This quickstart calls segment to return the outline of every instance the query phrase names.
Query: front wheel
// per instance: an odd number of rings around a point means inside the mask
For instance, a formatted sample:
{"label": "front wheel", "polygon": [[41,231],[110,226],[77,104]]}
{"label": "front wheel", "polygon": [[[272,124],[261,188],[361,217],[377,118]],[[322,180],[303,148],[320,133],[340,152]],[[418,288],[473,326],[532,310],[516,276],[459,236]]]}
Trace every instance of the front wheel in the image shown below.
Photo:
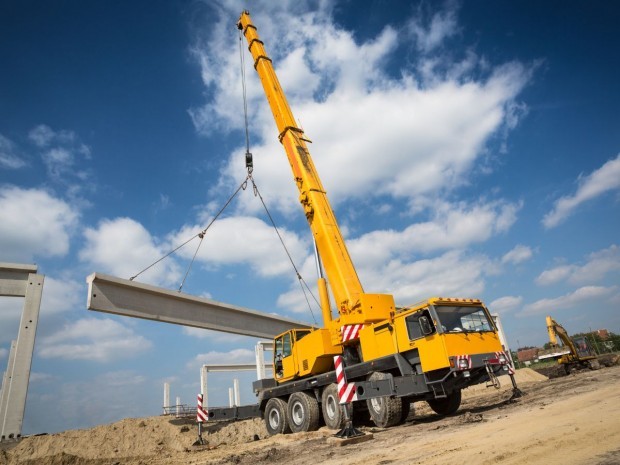
{"label": "front wheel", "polygon": [[458,389],[448,394],[446,398],[428,400],[427,402],[430,407],[434,411],[438,414],[443,415],[451,415],[455,413],[460,406],[461,402],[461,390]]}
{"label": "front wheel", "polygon": [[291,433],[291,431],[287,417],[287,402],[278,398],[272,398],[267,402],[264,414],[264,418],[267,431],[270,435]]}
{"label": "front wheel", "polygon": [[[377,427],[384,428],[394,426],[402,422],[403,406],[403,402],[401,398],[385,396],[369,399],[366,401],[371,418]],[[391,375],[381,372],[373,372],[368,381],[375,381],[385,379]]]}
{"label": "front wheel", "polygon": [[322,394],[321,407],[324,421],[327,427],[334,430],[341,430],[345,425],[345,417],[343,409],[339,402],[338,389],[337,384],[333,383],[325,388]]}
{"label": "front wheel", "polygon": [[301,432],[314,431],[318,429],[320,416],[318,403],[315,397],[305,392],[295,392],[290,396],[287,410],[288,414],[287,418],[291,429],[293,433]]}

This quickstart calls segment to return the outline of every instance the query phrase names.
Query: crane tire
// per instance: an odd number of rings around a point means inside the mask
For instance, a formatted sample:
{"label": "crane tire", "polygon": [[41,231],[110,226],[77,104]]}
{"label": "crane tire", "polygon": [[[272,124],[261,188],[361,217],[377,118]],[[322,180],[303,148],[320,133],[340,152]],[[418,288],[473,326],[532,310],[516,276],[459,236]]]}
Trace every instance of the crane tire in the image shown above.
{"label": "crane tire", "polygon": [[327,427],[334,430],[341,430],[345,425],[345,421],[344,408],[339,402],[338,388],[337,384],[333,383],[327,386],[323,391],[321,398],[321,408],[324,421]]}
{"label": "crane tire", "polygon": [[[366,400],[370,416],[377,427],[386,428],[399,424],[402,420],[403,402],[401,398],[385,396]],[[374,381],[386,379],[391,375],[381,372],[373,372],[368,381]]]}
{"label": "crane tire", "polygon": [[264,419],[267,431],[270,435],[291,433],[291,430],[288,422],[287,409],[287,402],[279,398],[272,398],[267,401],[264,413]]}
{"label": "crane tire", "polygon": [[455,413],[460,406],[461,402],[461,390],[458,389],[448,394],[446,398],[428,400],[427,402],[433,411],[440,415],[451,415]]}
{"label": "crane tire", "polygon": [[305,392],[294,392],[289,398],[287,411],[288,413],[287,418],[292,433],[314,431],[318,429],[320,416],[318,402],[314,396]]}

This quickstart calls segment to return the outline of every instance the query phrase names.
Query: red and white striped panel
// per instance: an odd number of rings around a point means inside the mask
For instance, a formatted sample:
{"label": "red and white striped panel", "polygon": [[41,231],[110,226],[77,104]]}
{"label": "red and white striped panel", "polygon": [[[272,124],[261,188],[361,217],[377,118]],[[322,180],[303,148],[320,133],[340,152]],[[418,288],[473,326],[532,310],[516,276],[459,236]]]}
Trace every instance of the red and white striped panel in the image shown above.
{"label": "red and white striped panel", "polygon": [[471,369],[472,367],[472,363],[471,356],[469,355],[457,355],[456,358],[456,366],[458,369],[462,369],[460,363],[461,360],[466,360],[467,362],[467,369]]}
{"label": "red and white striped panel", "polygon": [[344,365],[342,356],[335,356],[334,359],[338,388],[338,392],[340,404],[344,404],[357,400],[357,396],[355,383],[347,383],[347,382],[344,370]]}
{"label": "red and white striped panel", "polygon": [[506,361],[506,366],[508,367],[508,371],[510,375],[514,375],[515,371],[513,368],[511,362],[510,364],[510,359],[506,353],[502,351],[503,352],[497,352],[495,353],[497,358],[499,359],[500,355],[503,355]]}
{"label": "red and white striped panel", "polygon": [[362,324],[358,324],[356,325],[345,325],[341,327],[342,338],[342,342],[346,342],[355,339],[359,337],[359,331],[365,326]]}
{"label": "red and white striped panel", "polygon": [[206,422],[208,419],[207,411],[203,408],[203,395],[198,393],[197,398],[197,422]]}

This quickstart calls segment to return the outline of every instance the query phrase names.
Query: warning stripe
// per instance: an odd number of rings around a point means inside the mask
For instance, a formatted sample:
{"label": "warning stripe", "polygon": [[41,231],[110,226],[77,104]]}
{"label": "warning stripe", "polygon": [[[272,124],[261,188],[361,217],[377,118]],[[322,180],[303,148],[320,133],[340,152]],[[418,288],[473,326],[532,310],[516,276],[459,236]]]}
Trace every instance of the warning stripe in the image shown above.
{"label": "warning stripe", "polygon": [[345,325],[341,327],[342,338],[342,342],[346,342],[355,339],[359,337],[359,331],[365,326],[362,324],[358,324],[356,325]]}
{"label": "warning stripe", "polygon": [[346,376],[344,370],[344,364],[342,356],[335,356],[334,361],[336,374],[340,404],[348,403],[357,400],[357,395],[355,383],[347,383]]}
{"label": "warning stripe", "polygon": [[208,419],[207,411],[203,408],[203,395],[198,393],[197,398],[197,422],[206,422]]}
{"label": "warning stripe", "polygon": [[456,360],[457,366],[456,364],[457,369],[465,369],[460,367],[462,366],[458,363],[462,360],[466,360],[467,364],[467,369],[471,369],[472,367],[472,363],[471,356],[469,355],[458,355],[456,356]]}
{"label": "warning stripe", "polygon": [[501,355],[503,355],[506,361],[506,365],[508,368],[508,372],[510,375],[514,375],[515,373],[515,371],[512,365],[511,360],[506,353],[507,352],[500,351],[502,352],[496,352],[496,357],[500,358],[498,357]]}

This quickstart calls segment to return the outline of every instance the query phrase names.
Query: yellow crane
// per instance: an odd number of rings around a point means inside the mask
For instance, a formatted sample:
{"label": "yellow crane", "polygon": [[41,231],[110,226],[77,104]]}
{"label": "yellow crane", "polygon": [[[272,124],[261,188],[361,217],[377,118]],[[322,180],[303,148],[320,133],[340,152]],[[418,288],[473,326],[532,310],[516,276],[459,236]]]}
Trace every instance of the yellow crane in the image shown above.
{"label": "yellow crane", "polygon": [[[308,146],[310,141],[296,122],[269,57],[248,12],[244,10],[237,24],[246,39],[277,128],[278,138],[284,148],[299,194],[299,199],[315,241],[327,278],[319,277],[318,284],[324,326],[317,329],[293,329],[276,337],[274,343],[274,379],[261,380],[253,384],[269,433],[308,431],[318,428],[321,414],[327,426],[337,429],[343,426],[344,414],[339,402],[333,356],[343,355],[348,380],[355,383],[357,399],[367,401],[355,403],[355,409],[368,412],[377,426],[386,427],[397,424],[406,418],[411,401],[426,400],[438,414],[453,414],[460,405],[462,389],[472,384],[491,381],[496,384],[495,375],[509,368],[495,326],[486,306],[478,299],[433,297],[412,306],[396,306],[393,295],[365,292],[350,256],[326,192],[315,167]],[[334,301],[337,318],[332,315],[329,290]]]}

